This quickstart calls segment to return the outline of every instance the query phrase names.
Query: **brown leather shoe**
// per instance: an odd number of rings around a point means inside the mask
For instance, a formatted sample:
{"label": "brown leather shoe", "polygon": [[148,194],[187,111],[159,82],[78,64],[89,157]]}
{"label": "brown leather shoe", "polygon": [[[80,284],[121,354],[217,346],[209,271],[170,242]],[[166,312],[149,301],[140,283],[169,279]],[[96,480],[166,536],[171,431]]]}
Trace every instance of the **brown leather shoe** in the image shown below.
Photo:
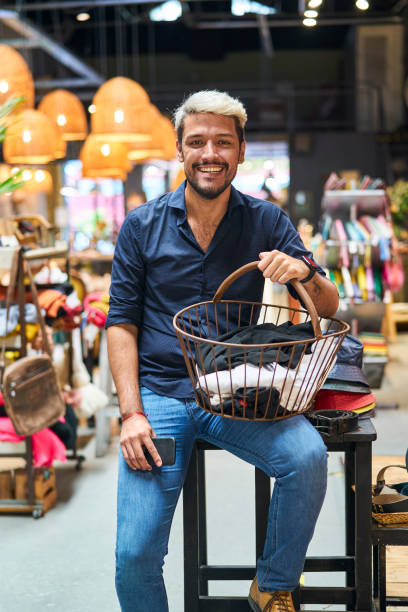
{"label": "brown leather shoe", "polygon": [[291,594],[290,592],[282,591],[277,591],[270,593],[259,591],[257,580],[256,576],[251,585],[250,591],[248,599],[251,609],[255,612],[295,612]]}

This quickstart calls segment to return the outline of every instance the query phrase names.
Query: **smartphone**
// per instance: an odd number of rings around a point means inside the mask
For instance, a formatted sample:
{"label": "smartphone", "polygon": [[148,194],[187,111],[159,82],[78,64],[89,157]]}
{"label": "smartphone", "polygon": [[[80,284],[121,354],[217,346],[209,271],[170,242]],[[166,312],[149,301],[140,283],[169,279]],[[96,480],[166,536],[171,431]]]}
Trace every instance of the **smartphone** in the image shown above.
{"label": "smartphone", "polygon": [[[176,442],[174,437],[161,437],[151,439],[156,448],[161,458],[163,466],[168,465],[174,465],[175,461],[176,451]],[[152,467],[156,466],[157,467],[147,449],[145,447],[144,451],[147,461]]]}

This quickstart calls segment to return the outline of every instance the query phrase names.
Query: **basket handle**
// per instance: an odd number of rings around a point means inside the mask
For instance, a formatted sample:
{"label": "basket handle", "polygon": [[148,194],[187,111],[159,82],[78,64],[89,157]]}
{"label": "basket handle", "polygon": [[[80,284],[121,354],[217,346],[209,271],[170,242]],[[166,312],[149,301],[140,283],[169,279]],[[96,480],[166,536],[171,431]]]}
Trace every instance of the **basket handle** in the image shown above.
{"label": "basket handle", "polygon": [[[315,337],[319,339],[322,335],[319,319],[315,306],[311,298],[302,285],[298,280],[294,279],[289,281],[296,291],[303,302],[310,316],[312,326]],[[222,282],[214,294],[213,301],[217,302],[221,300],[225,291],[239,278],[248,272],[257,269],[259,261],[251,262],[237,269]]]}
{"label": "basket handle", "polygon": [[407,467],[403,465],[389,465],[384,467],[378,472],[377,479],[375,491],[377,491],[381,490],[384,485],[385,487],[385,478],[384,478],[386,470],[391,467],[405,469],[403,470],[407,471]]}

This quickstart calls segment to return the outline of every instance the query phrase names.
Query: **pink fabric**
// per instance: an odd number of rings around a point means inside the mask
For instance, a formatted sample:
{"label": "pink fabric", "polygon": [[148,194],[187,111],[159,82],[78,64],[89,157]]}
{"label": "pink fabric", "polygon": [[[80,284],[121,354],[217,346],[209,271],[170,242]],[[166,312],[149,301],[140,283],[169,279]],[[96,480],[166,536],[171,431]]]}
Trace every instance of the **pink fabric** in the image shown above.
{"label": "pink fabric", "polygon": [[[64,462],[66,461],[66,449],[62,442],[51,430],[47,428],[32,435],[33,463],[35,467],[43,467],[52,465],[54,460],[58,460]],[[11,442],[15,443],[26,440],[24,436],[20,436],[15,433],[11,420],[7,417],[0,417],[0,441]]]}

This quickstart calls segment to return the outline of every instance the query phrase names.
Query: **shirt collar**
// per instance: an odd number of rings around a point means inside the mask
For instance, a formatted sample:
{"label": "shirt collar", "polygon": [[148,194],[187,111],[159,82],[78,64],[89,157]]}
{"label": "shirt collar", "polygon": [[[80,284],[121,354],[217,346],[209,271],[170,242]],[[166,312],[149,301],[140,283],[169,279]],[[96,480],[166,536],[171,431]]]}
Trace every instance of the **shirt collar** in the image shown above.
{"label": "shirt collar", "polygon": [[[175,208],[183,212],[185,214],[180,214],[178,220],[178,225],[182,224],[186,219],[185,196],[185,191],[186,181],[183,181],[180,185],[175,191],[171,192],[170,196],[168,200],[168,206]],[[231,187],[230,197],[228,207],[227,214],[229,217],[233,209],[239,206],[245,206],[245,202],[243,194],[236,189],[232,185]]]}

